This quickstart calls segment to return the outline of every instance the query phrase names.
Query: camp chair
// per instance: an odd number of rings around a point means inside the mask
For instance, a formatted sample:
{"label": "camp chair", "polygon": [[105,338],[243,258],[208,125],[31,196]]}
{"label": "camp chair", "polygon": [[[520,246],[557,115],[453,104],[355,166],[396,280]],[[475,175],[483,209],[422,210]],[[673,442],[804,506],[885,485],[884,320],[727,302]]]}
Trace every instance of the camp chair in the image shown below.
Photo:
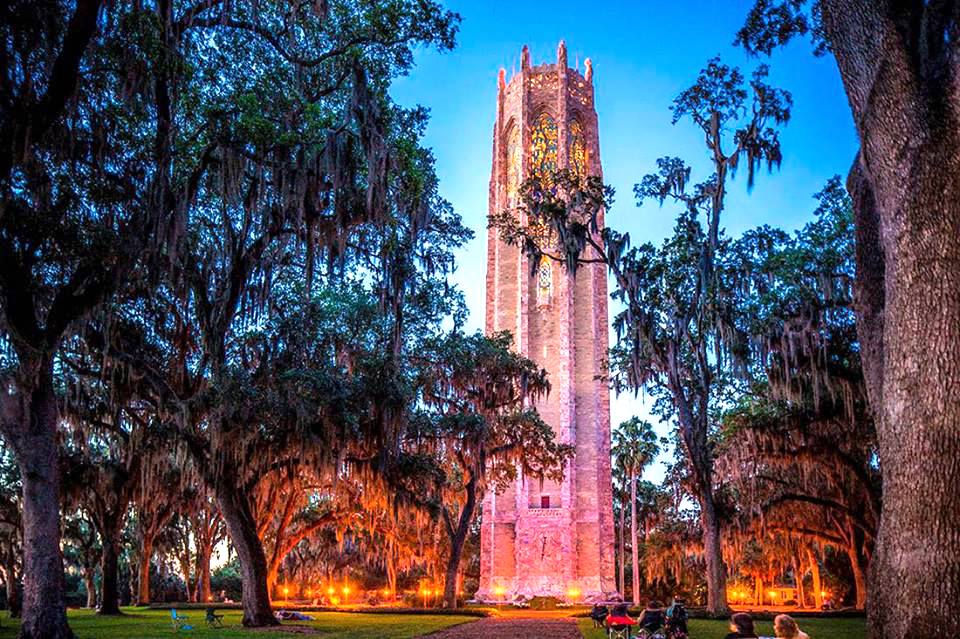
{"label": "camp chair", "polygon": [[593,620],[594,628],[600,628],[604,627],[604,623],[609,613],[607,606],[595,605],[590,614],[590,618]]}
{"label": "camp chair", "polygon": [[208,607],[206,610],[206,623],[208,627],[215,628],[219,628],[223,627],[223,622],[222,622],[224,615],[220,615],[216,614],[216,610],[212,607]]}
{"label": "camp chair", "polygon": [[636,637],[638,639],[663,639],[666,637],[666,633],[663,627],[642,627],[637,630]]}
{"label": "camp chair", "polygon": [[632,625],[613,624],[607,626],[607,635],[608,639],[631,639],[632,635]]}
{"label": "camp chair", "polygon": [[173,628],[176,632],[180,630],[191,630],[194,628],[187,623],[188,616],[179,614],[175,608],[171,608],[171,617]]}

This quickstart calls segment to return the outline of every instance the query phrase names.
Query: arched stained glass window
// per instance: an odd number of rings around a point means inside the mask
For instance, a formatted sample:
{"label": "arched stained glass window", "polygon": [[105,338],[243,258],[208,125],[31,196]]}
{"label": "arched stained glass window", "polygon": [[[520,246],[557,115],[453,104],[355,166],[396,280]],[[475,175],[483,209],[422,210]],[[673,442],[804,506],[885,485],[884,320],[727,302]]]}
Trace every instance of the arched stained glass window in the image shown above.
{"label": "arched stained glass window", "polygon": [[586,145],[583,132],[583,128],[579,120],[574,120],[570,125],[569,156],[569,166],[573,173],[582,179],[586,177],[588,169],[587,162],[587,154]]}
{"label": "arched stained glass window", "polygon": [[531,159],[530,174],[542,178],[547,178],[558,169],[558,130],[556,122],[553,117],[546,113],[542,113],[536,118],[531,135]]}
{"label": "arched stained glass window", "polygon": [[512,125],[507,136],[507,173],[506,177],[508,206],[512,207],[516,205],[517,195],[521,180],[522,174],[522,165],[523,149],[520,138],[520,126]]}
{"label": "arched stained glass window", "polygon": [[[531,134],[530,147],[530,174],[549,184],[552,180],[553,173],[558,170],[558,130],[556,122],[553,117],[546,113],[542,113],[536,118]],[[542,255],[537,272],[537,305],[542,307],[551,304],[553,295],[553,275],[550,259]],[[541,247],[547,249],[551,247],[553,238],[549,230],[539,223],[530,222],[530,231]]]}

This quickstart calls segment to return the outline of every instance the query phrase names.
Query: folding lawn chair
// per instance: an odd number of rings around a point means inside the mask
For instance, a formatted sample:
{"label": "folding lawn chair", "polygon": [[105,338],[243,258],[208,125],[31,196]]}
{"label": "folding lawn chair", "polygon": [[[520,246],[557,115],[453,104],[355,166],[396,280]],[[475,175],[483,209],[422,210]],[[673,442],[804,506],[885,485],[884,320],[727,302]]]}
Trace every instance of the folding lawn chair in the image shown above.
{"label": "folding lawn chair", "polygon": [[224,615],[220,615],[216,614],[216,609],[212,607],[208,607],[206,610],[206,623],[208,627],[213,628],[219,628],[223,627],[223,619]]}
{"label": "folding lawn chair", "polygon": [[171,608],[171,615],[172,625],[175,632],[182,630],[193,630],[193,626],[187,623],[188,616],[181,614],[179,614],[175,608]]}

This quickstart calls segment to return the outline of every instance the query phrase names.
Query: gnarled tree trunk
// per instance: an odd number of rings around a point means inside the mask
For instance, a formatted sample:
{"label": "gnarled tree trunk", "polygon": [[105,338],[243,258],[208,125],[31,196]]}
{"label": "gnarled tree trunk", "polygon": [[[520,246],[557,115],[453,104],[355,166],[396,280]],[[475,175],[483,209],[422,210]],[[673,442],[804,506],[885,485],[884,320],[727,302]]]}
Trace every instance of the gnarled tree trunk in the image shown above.
{"label": "gnarled tree trunk", "polygon": [[[869,632],[874,639],[905,639],[922,636],[949,636],[956,628],[949,602],[960,600],[960,466],[960,338],[960,149],[960,68],[955,3],[927,2],[898,3],[821,0],[823,30],[838,64],[861,142],[860,159],[853,175],[868,193],[866,198],[856,197],[858,278],[869,278],[861,292],[860,303],[874,301],[857,315],[864,344],[864,367],[877,424],[880,460],[883,473],[883,507],[870,569]],[[868,259],[882,252],[883,274],[880,278]],[[876,231],[859,227],[873,220]]]}
{"label": "gnarled tree trunk", "polygon": [[466,486],[467,498],[461,511],[456,527],[453,527],[448,519],[447,524],[451,539],[451,549],[446,568],[444,588],[444,596],[445,606],[449,609],[455,609],[457,605],[457,579],[464,545],[469,532],[469,528],[473,518],[477,500],[477,480],[472,475]]}
{"label": "gnarled tree trunk", "polygon": [[217,502],[225,522],[232,543],[237,552],[241,567],[243,615],[242,624],[247,627],[273,626],[279,623],[273,615],[267,583],[268,573],[266,557],[260,540],[257,534],[256,520],[253,516],[248,499],[237,487],[233,477],[224,470],[222,480],[217,482],[216,491]]}
{"label": "gnarled tree trunk", "polygon": [[101,568],[100,603],[98,614],[103,615],[121,615],[119,607],[119,592],[118,579],[119,575],[118,550],[118,532],[107,532],[102,534]]}
{"label": "gnarled tree trunk", "polygon": [[20,639],[72,639],[74,635],[68,626],[65,607],[63,562],[60,546],[60,479],[58,463],[57,432],[58,413],[53,386],[52,359],[45,358],[38,366],[33,388],[21,390],[19,417],[27,423],[4,430],[15,434],[10,439],[16,454],[23,485],[23,559],[24,589]]}

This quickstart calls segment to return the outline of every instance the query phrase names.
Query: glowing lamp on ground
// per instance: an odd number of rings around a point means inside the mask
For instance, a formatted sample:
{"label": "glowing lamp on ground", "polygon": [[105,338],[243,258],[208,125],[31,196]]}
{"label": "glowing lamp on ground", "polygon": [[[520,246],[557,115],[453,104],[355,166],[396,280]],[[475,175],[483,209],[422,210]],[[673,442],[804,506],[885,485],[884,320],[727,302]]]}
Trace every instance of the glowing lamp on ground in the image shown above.
{"label": "glowing lamp on ground", "polygon": [[821,597],[827,597],[828,595],[829,594],[825,591],[821,591]]}
{"label": "glowing lamp on ground", "polygon": [[777,597],[777,591],[773,590],[772,590],[768,592],[769,597],[772,599],[778,598]]}
{"label": "glowing lamp on ground", "polygon": [[505,593],[505,589],[502,587],[497,586],[494,590],[494,594],[499,597],[502,597]]}
{"label": "glowing lamp on ground", "polygon": [[567,597],[572,600],[576,600],[580,598],[581,593],[579,589],[575,588],[569,588],[567,591]]}
{"label": "glowing lamp on ground", "polygon": [[332,587],[328,587],[327,592],[328,595],[330,596],[334,595],[335,591],[335,589],[331,586]]}
{"label": "glowing lamp on ground", "polygon": [[288,587],[284,587],[283,589],[283,593],[285,597],[287,597],[289,593],[289,589]]}

